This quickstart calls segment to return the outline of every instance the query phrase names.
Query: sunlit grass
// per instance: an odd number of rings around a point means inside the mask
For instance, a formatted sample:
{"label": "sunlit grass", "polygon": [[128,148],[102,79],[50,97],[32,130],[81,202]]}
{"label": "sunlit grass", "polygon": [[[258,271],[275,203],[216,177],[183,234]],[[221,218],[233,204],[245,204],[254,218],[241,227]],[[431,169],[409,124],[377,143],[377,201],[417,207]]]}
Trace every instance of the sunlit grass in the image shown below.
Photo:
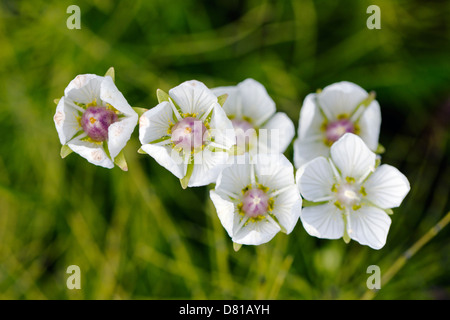
{"label": "sunlit grass", "polygon": [[[0,299],[359,299],[366,293],[367,267],[373,264],[380,266],[382,274],[449,211],[450,178],[449,147],[450,30],[447,21],[450,14],[450,4],[434,3],[420,6],[420,1],[381,1],[382,30],[372,31],[365,28],[367,1],[350,1],[343,6],[331,1],[218,1],[216,5],[184,0],[166,1],[80,2],[82,30],[66,29],[68,1],[4,1],[0,6],[0,241]],[[400,208],[396,208],[386,246],[379,252],[352,242],[320,240],[307,235],[300,222],[289,237],[280,233],[269,243],[256,247],[244,246],[237,253],[219,221],[208,195],[211,186],[182,190],[178,180],[149,157],[136,152],[140,146],[136,129],[125,151],[130,171],[109,170],[93,166],[74,153],[63,160],[59,155],[60,145],[53,121],[55,106],[53,99],[61,97],[68,82],[81,73],[103,74],[111,66],[115,66],[117,86],[133,106],[151,108],[157,104],[156,89],[168,90],[185,80],[198,79],[211,87],[235,84],[251,76],[265,85],[280,110],[287,113],[297,126],[301,102],[307,94],[336,81],[349,80],[377,93],[383,117],[380,141],[387,149],[382,161],[399,168],[409,179],[412,189]],[[434,237],[402,266],[374,298],[386,299],[450,298],[450,233],[448,227]],[[66,268],[73,263],[81,267],[82,290],[68,290]],[[292,147],[285,153],[292,161]]]}

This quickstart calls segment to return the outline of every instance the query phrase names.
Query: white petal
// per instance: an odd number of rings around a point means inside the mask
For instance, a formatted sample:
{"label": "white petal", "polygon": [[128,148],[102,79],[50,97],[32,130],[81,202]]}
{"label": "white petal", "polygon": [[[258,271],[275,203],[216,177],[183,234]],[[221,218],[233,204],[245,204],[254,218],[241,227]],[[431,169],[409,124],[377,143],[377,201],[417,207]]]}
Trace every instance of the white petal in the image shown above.
{"label": "white petal", "polygon": [[108,147],[111,158],[114,159],[120,152],[124,148],[131,136],[136,126],[137,119],[137,115],[135,116],[127,116],[112,124],[108,128]]}
{"label": "white petal", "polygon": [[129,116],[135,117],[137,122],[137,114],[128,103],[124,96],[118,89],[114,83],[111,77],[107,76],[109,77],[104,77],[101,83],[100,92],[100,98],[105,102],[110,104],[116,109],[121,112]]}
{"label": "white petal", "polygon": [[234,234],[232,238],[233,242],[246,245],[259,245],[267,242],[271,240],[281,229],[277,223],[270,219],[267,218],[260,221],[254,222],[250,222],[246,225],[241,228],[236,232]]}
{"label": "white petal", "polygon": [[363,245],[367,245],[374,249],[381,249],[385,244],[391,221],[390,217],[382,210],[378,208],[370,206],[364,206],[359,209],[350,213],[348,227],[347,231],[351,239],[353,239]]}
{"label": "white petal", "polygon": [[226,150],[230,149],[236,142],[234,129],[232,123],[228,118],[225,112],[221,106],[217,103],[215,103],[212,111],[212,115],[210,123],[210,128],[209,133],[214,139],[214,143],[222,147]]}
{"label": "white petal", "polygon": [[334,204],[328,203],[316,206],[306,207],[302,209],[300,216],[301,221],[306,231],[311,235],[319,238],[332,239],[338,239],[342,237],[344,233],[344,221],[342,215],[342,211],[337,208]]}
{"label": "white petal", "polygon": [[[295,135],[295,128],[293,122],[285,113],[279,112],[270,118],[268,122],[259,129],[259,134],[258,141],[265,144],[271,152],[278,152],[283,153],[287,148]],[[263,141],[262,136],[262,130],[267,130],[267,141]]]}
{"label": "white petal", "polygon": [[268,187],[273,190],[278,190],[283,188],[287,186],[295,184],[294,175],[294,170],[292,165],[288,159],[282,154],[259,154],[255,159],[255,172],[259,183],[266,187]]}
{"label": "white petal", "polygon": [[361,137],[366,144],[372,151],[376,151],[378,145],[379,135],[381,123],[381,113],[379,104],[377,101],[373,101],[367,108],[362,115],[358,123],[360,130],[359,136]]}
{"label": "white petal", "polygon": [[398,207],[406,196],[410,189],[410,185],[408,179],[396,168],[392,166],[384,164],[377,168],[375,172],[370,176],[364,185],[365,190],[367,194],[366,198],[373,203],[383,209]]}
{"label": "white petal", "polygon": [[341,82],[335,83],[326,87],[317,95],[318,103],[329,120],[337,120],[339,115],[345,115],[350,116],[356,108],[363,100],[367,98],[368,94],[362,87],[350,82],[345,81]]}
{"label": "white petal", "polygon": [[75,102],[87,104],[92,102],[96,99],[100,103],[100,90],[101,84],[104,79],[104,77],[92,74],[82,74],[84,75],[79,75],[72,80],[66,88],[64,92],[66,98],[70,100]]}
{"label": "white petal", "polygon": [[302,201],[300,195],[296,186],[292,184],[292,186],[287,188],[287,189],[276,196],[274,200],[273,214],[277,219],[281,226],[285,229],[287,234],[291,233],[298,221],[299,217],[301,213]]}
{"label": "white petal", "polygon": [[324,137],[324,132],[320,129],[325,120],[319,108],[316,103],[316,94],[308,94],[304,100],[302,107],[300,111],[299,123],[298,134],[300,140],[304,140],[313,137]]}
{"label": "white petal", "polygon": [[298,181],[298,186],[303,197],[310,201],[324,201],[329,200],[328,198],[332,197],[333,192],[331,191],[333,185],[336,181],[331,166],[325,157],[319,157],[312,160],[303,166],[301,175],[297,177]]}
{"label": "white petal", "polygon": [[67,144],[71,150],[88,160],[92,164],[110,169],[114,167],[114,163],[112,161],[107,155],[102,145],[90,142],[80,140],[75,138]]}
{"label": "white petal", "polygon": [[242,107],[242,115],[250,118],[255,126],[260,126],[275,113],[276,109],[275,103],[272,99],[268,94],[265,88],[262,84],[258,82],[253,79],[247,79],[237,85],[240,91]]}
{"label": "white petal", "polygon": [[142,144],[147,144],[151,142],[159,139],[167,135],[171,123],[173,124],[176,122],[173,118],[173,114],[172,109],[169,102],[164,101],[153,108],[147,111],[140,117],[139,122],[139,139]]}
{"label": "white petal", "polygon": [[225,168],[219,176],[216,183],[216,188],[215,188],[218,193],[222,193],[229,195],[241,195],[241,191],[246,187],[251,184],[251,166],[249,162],[245,159],[246,155],[235,157],[236,163],[229,167]]}
{"label": "white petal", "polygon": [[237,86],[226,86],[222,87],[219,87],[211,89],[214,94],[218,97],[224,94],[229,94],[225,102],[222,107],[226,113],[229,118],[231,116],[240,119],[242,118],[242,107],[241,98],[239,90]]}
{"label": "white petal", "polygon": [[65,102],[65,98],[63,96],[58,103],[54,117],[54,121],[58,134],[60,141],[62,145],[66,144],[81,128],[77,118],[79,116],[79,112],[75,109]]}
{"label": "white petal", "polygon": [[194,168],[188,184],[189,187],[194,187],[207,185],[216,181],[221,171],[228,166],[229,166],[228,161],[229,156],[227,152],[213,152],[206,148],[201,152],[194,154]]}
{"label": "white petal", "polygon": [[186,172],[187,164],[171,147],[161,146],[149,144],[144,144],[141,148],[148,154],[152,157],[162,166],[168,170],[178,178],[181,179],[185,176]]}
{"label": "white petal", "polygon": [[330,149],[324,142],[322,138],[319,138],[315,140],[304,140],[296,139],[293,144],[294,154],[294,163],[296,168],[300,168],[301,166],[305,164],[309,161],[317,157],[321,156],[325,157],[329,157],[330,153]]}
{"label": "white petal", "polygon": [[361,178],[369,172],[374,170],[376,155],[368,148],[360,137],[354,134],[346,133],[337,141],[331,146],[331,157],[334,163],[341,172],[342,178],[351,177],[357,180]]}
{"label": "white petal", "polygon": [[209,110],[213,103],[217,103],[217,98],[211,90],[206,87],[203,83],[195,80],[191,80],[182,83],[176,87],[169,90],[169,95],[181,109],[183,113],[193,114],[197,112],[199,117],[203,116],[204,113]]}
{"label": "white petal", "polygon": [[217,214],[223,226],[231,238],[233,235],[233,227],[235,223],[236,214],[235,213],[235,205],[224,196],[219,195],[215,190],[210,190],[210,197],[216,209]]}

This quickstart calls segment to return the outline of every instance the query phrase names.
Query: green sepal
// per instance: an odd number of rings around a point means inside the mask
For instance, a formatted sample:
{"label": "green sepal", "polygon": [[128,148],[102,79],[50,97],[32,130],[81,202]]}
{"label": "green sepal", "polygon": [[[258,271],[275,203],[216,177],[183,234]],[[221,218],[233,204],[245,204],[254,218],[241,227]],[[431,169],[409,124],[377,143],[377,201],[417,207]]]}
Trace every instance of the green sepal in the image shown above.
{"label": "green sepal", "polygon": [[137,152],[140,154],[148,154],[141,148],[139,148]]}
{"label": "green sepal", "polygon": [[162,137],[157,139],[150,142],[148,143],[150,144],[154,144],[159,143],[163,141],[165,141],[171,139],[171,136],[167,135],[166,135]]}
{"label": "green sepal", "polygon": [[242,244],[240,244],[233,242],[233,248],[235,252],[238,252],[242,246]]}
{"label": "green sepal", "polygon": [[384,209],[384,210],[388,215],[392,215],[394,213],[392,209]]}
{"label": "green sepal", "polygon": [[216,99],[218,99],[218,102],[222,108],[224,104],[228,97],[228,94],[224,94],[220,96]]}
{"label": "green sepal", "polygon": [[110,67],[105,74],[105,78],[106,76],[110,76],[112,79],[114,83],[115,81],[115,72],[114,67]]}
{"label": "green sepal", "polygon": [[132,108],[138,115],[138,117],[141,117],[143,113],[144,113],[149,110],[149,109],[137,107],[132,107]]}
{"label": "green sepal", "polygon": [[73,151],[69,146],[65,145],[64,144],[61,148],[60,154],[63,159],[73,152]]}
{"label": "green sepal", "polygon": [[356,106],[354,113],[355,112],[359,109],[359,107],[363,106],[367,108],[377,96],[378,95],[374,92],[376,91],[370,91],[367,97],[368,98],[366,98],[358,104],[357,108]]}
{"label": "green sepal", "polygon": [[56,98],[58,99],[54,99],[53,101],[57,106],[60,100],[60,98]]}
{"label": "green sepal", "polygon": [[128,167],[123,151],[122,151],[115,157],[114,162],[120,169],[124,171],[128,171]]}
{"label": "green sepal", "polygon": [[383,145],[379,144],[378,144],[377,148],[375,152],[375,153],[380,154],[384,153],[385,151],[385,147]]}
{"label": "green sepal", "polygon": [[103,141],[103,143],[99,142],[102,144],[103,148],[103,149],[105,152],[108,158],[112,159],[111,154],[110,156],[109,148],[107,140]]}
{"label": "green sepal", "polygon": [[179,117],[183,117],[183,113],[182,110],[178,104],[171,98],[170,98],[169,94],[164,91],[160,89],[157,89],[156,95],[157,94],[158,103],[167,102],[171,102],[175,107],[179,115],[180,116],[176,116],[174,113],[174,117],[179,118]]}
{"label": "green sepal", "polygon": [[160,89],[157,89],[157,93],[156,91],[158,102],[160,103],[165,101],[169,102],[169,97],[168,93],[167,93],[164,91]]}
{"label": "green sepal", "polygon": [[192,155],[187,166],[187,171],[185,177],[179,180],[183,189],[186,189],[188,185],[190,179],[192,175],[194,168],[194,161]]}

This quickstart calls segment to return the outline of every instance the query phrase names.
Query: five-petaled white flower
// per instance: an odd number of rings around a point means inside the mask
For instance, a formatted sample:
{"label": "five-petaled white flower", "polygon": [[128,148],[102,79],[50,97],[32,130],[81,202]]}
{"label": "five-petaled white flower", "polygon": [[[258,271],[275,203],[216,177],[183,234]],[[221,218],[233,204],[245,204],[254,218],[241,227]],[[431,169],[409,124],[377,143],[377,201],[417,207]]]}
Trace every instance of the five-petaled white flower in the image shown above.
{"label": "five-petaled white flower", "polygon": [[176,87],[169,90],[168,94],[158,89],[158,99],[160,103],[155,107],[144,113],[140,118],[139,138],[142,145],[141,149],[152,157],[162,166],[171,172],[180,179],[183,188],[206,185],[215,181],[221,170],[228,165],[228,152],[235,143],[234,138],[234,130],[231,122],[227,117],[216,96],[203,83],[194,80],[184,82]]}
{"label": "five-petaled white flower", "polygon": [[[64,96],[58,101],[54,120],[61,144],[83,157],[93,164],[108,168],[113,168],[115,159],[125,146],[137,124],[138,116],[115,85],[111,76],[100,76],[92,74],[83,74],[75,77],[64,90]],[[127,167],[121,166],[124,171]]]}
{"label": "five-petaled white flower", "polygon": [[303,103],[300,113],[298,132],[298,137],[294,142],[294,164],[298,168],[307,162],[319,156],[328,157],[330,146],[342,136],[346,133],[354,133],[361,137],[371,151],[375,152],[379,146],[378,142],[381,120],[380,106],[376,100],[374,93],[367,93],[362,87],[350,82],[344,81],[329,85],[319,92],[307,95]]}
{"label": "five-petaled white flower", "polygon": [[250,159],[249,154],[237,156],[245,159],[224,169],[218,178],[215,189],[210,191],[210,196],[216,209],[220,221],[235,244],[256,245],[268,242],[280,231],[290,234],[299,219],[302,201],[295,182],[293,166],[283,154],[276,153],[270,154],[259,154]]}
{"label": "five-petaled white flower", "polygon": [[252,79],[247,79],[234,86],[228,86],[215,88],[211,90],[218,96],[226,94],[228,95],[223,107],[228,117],[232,120],[233,126],[236,131],[237,151],[238,154],[247,151],[251,154],[262,153],[283,153],[291,142],[295,134],[295,128],[291,119],[284,112],[276,112],[276,105],[262,84]]}
{"label": "five-petaled white flower", "polygon": [[297,183],[303,198],[309,201],[316,202],[317,205],[303,208],[300,218],[308,234],[321,238],[336,239],[343,237],[347,243],[352,238],[363,245],[367,245],[375,249],[381,249],[385,244],[391,221],[386,211],[399,206],[410,189],[409,181],[399,170],[392,166],[384,164],[376,168],[376,154],[369,149],[360,137],[351,133],[347,133],[330,147],[331,158],[319,157],[310,161],[299,169],[297,173]]}

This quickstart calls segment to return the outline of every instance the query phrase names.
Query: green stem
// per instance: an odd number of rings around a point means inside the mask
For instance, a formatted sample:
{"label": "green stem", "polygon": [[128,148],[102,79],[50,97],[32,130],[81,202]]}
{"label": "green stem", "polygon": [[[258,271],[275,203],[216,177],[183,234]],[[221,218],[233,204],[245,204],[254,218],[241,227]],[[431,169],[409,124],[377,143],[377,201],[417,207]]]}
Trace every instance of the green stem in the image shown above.
{"label": "green stem", "polygon": [[[437,235],[450,221],[450,211],[445,216],[416,242],[398,258],[382,277],[381,282],[383,286],[387,284],[397,273],[406,263],[409,259],[415,255],[420,249]],[[367,290],[361,299],[364,300],[370,300],[374,298],[377,292],[378,291],[372,290]]]}
{"label": "green stem", "polygon": [[106,76],[110,76],[112,79],[114,83],[115,81],[115,72],[114,67],[110,67],[105,74],[105,78]]}

